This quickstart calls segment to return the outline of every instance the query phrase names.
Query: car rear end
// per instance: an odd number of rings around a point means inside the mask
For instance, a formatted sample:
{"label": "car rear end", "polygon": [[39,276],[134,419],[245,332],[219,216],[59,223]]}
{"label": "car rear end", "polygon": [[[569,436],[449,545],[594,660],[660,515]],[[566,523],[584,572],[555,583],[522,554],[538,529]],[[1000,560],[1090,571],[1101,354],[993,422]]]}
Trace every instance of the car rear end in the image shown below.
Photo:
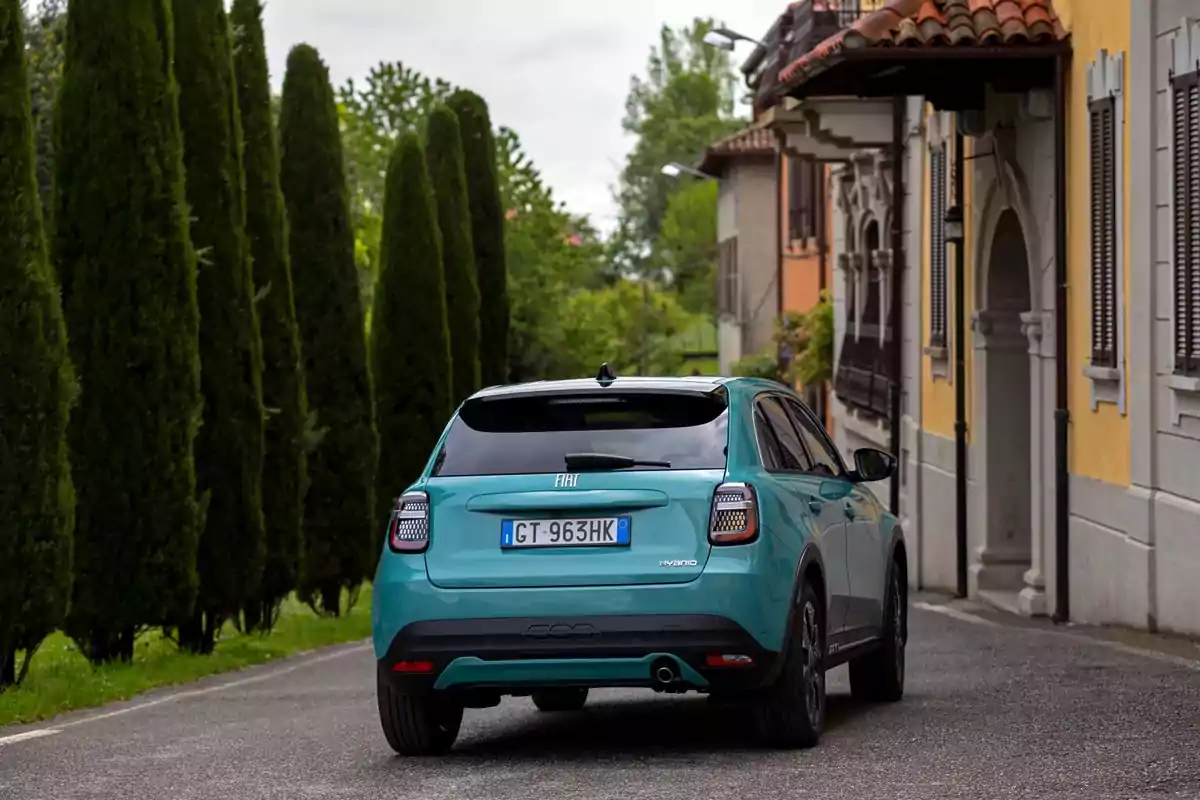
{"label": "car rear end", "polygon": [[405,693],[435,692],[456,696],[465,705],[491,705],[502,694],[525,694],[549,687],[646,686],[669,692],[751,687],[769,677],[784,629],[777,589],[759,577],[771,568],[772,545],[759,535],[755,491],[729,471],[730,430],[737,420],[728,388],[719,381],[622,379],[611,383],[579,382],[488,391],[467,401],[448,427],[425,474],[396,503],[376,578],[373,623],[381,678]]}

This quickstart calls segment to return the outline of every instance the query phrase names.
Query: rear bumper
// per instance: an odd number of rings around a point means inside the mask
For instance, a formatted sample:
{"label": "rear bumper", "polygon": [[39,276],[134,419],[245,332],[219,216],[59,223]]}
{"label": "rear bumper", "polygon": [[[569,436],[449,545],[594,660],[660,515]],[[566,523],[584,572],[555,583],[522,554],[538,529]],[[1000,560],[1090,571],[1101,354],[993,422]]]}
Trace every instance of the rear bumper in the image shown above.
{"label": "rear bumper", "polygon": [[[779,655],[762,647],[749,632],[730,619],[713,615],[670,614],[439,620],[410,623],[397,633],[378,662],[381,676],[410,691],[484,689],[515,692],[546,686],[645,686],[674,691],[691,689],[720,690],[747,690],[761,685],[772,676]],[[712,667],[707,664],[709,654],[737,654],[751,657],[750,665]],[[670,663],[677,678],[670,686],[655,679],[654,672],[664,663]],[[397,671],[402,663],[424,662],[433,668],[420,674]]]}

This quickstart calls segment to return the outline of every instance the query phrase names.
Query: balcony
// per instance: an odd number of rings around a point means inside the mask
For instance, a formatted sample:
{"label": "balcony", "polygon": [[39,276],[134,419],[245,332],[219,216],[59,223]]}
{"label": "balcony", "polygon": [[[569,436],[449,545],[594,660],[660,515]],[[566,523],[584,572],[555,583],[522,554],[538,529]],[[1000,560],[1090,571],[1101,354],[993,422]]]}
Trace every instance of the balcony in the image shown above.
{"label": "balcony", "polygon": [[824,40],[851,25],[859,18],[879,5],[879,0],[809,0],[793,4],[779,17],[763,39],[763,46],[758,47],[741,68],[747,84],[752,89],[755,112],[761,111],[774,103],[773,95],[782,69]]}

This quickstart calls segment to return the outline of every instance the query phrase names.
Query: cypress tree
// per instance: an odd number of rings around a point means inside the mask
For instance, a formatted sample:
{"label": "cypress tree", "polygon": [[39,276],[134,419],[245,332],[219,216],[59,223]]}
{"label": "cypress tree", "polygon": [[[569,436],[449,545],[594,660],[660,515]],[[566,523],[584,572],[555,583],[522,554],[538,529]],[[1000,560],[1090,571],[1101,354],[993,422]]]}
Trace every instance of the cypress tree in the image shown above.
{"label": "cypress tree", "polygon": [[302,368],[283,198],[279,183],[279,155],[272,115],[268,68],[263,33],[261,0],[234,0],[230,14],[235,37],[234,62],[243,132],[247,214],[246,231],[256,282],[266,294],[258,304],[264,367],[262,382],[263,401],[267,409],[262,495],[266,538],[266,557],[259,594],[245,606],[244,615],[248,629],[272,628],[281,601],[296,587],[302,547],[303,500],[306,481],[305,425],[308,415],[304,373]]}
{"label": "cypress tree", "polygon": [[378,502],[385,505],[403,491],[421,472],[451,412],[450,399],[450,350],[440,236],[432,191],[420,142],[415,134],[407,134],[401,140],[390,161],[387,176],[381,251],[383,260],[375,294],[371,338],[380,438],[388,444],[388,457],[379,463],[376,495]]}
{"label": "cypress tree", "polygon": [[198,488],[209,500],[198,552],[199,591],[193,616],[179,627],[181,645],[198,652],[212,652],[217,630],[258,592],[264,561],[264,524],[261,503],[261,477],[263,458],[262,358],[251,268],[245,238],[245,189],[241,159],[242,137],[233,68],[230,31],[223,0],[174,0],[177,74],[187,196],[192,215],[191,238],[201,256],[198,270],[201,374],[204,415],[194,451]]}
{"label": "cypress tree", "polygon": [[131,658],[137,628],[180,620],[191,611],[197,584],[195,566],[201,515],[197,501],[193,449],[201,411],[198,313],[195,256],[189,238],[173,54],[173,21],[167,0],[72,0],[68,13],[67,46],[57,112],[55,260],[60,270],[71,353],[83,394],[68,426],[77,502],[74,593],[66,629],[93,661]]}
{"label": "cypress tree", "polygon": [[458,117],[461,130],[480,305],[479,355],[482,385],[487,386],[505,383],[508,379],[508,346],[509,312],[503,212],[497,182],[496,149],[488,107],[480,95],[460,89],[447,102]]}
{"label": "cypress tree", "polygon": [[56,280],[49,265],[35,167],[34,137],[27,74],[21,1],[0,0],[0,689],[15,681],[15,650],[27,650],[26,662],[43,638],[63,623],[72,586],[70,568],[74,497],[67,452],[66,429],[75,386],[67,353],[66,332]]}
{"label": "cypress tree", "polygon": [[457,117],[448,106],[442,105],[432,111],[428,120],[426,153],[429,173],[435,194],[438,221],[441,232],[447,308],[451,348],[451,402],[455,407],[477,390],[480,384],[480,296],[477,282],[460,126]]}
{"label": "cypress tree", "polygon": [[280,116],[281,184],[287,210],[296,310],[306,371],[309,402],[316,414],[319,441],[309,455],[310,486],[305,511],[305,566],[301,580],[301,596],[327,613],[337,614],[341,588],[355,588],[373,570],[384,520],[375,519],[373,499],[378,443],[373,417],[371,377],[368,369],[362,304],[359,290],[338,117],[327,68],[313,47],[298,44],[289,55],[283,87]]}

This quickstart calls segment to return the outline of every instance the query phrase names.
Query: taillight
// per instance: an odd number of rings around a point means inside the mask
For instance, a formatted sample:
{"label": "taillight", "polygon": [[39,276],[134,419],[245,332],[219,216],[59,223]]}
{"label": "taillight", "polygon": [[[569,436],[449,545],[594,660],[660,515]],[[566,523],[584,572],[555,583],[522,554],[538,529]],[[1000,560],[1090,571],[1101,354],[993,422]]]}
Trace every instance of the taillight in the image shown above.
{"label": "taillight", "polygon": [[389,544],[393,551],[413,553],[424,551],[428,547],[430,527],[429,498],[425,492],[415,491],[404,494],[397,500],[389,521],[388,538]]}
{"label": "taillight", "polygon": [[724,545],[748,543],[758,537],[759,519],[756,494],[752,486],[744,483],[725,483],[716,488],[714,495],[710,520],[709,541],[715,545]]}

